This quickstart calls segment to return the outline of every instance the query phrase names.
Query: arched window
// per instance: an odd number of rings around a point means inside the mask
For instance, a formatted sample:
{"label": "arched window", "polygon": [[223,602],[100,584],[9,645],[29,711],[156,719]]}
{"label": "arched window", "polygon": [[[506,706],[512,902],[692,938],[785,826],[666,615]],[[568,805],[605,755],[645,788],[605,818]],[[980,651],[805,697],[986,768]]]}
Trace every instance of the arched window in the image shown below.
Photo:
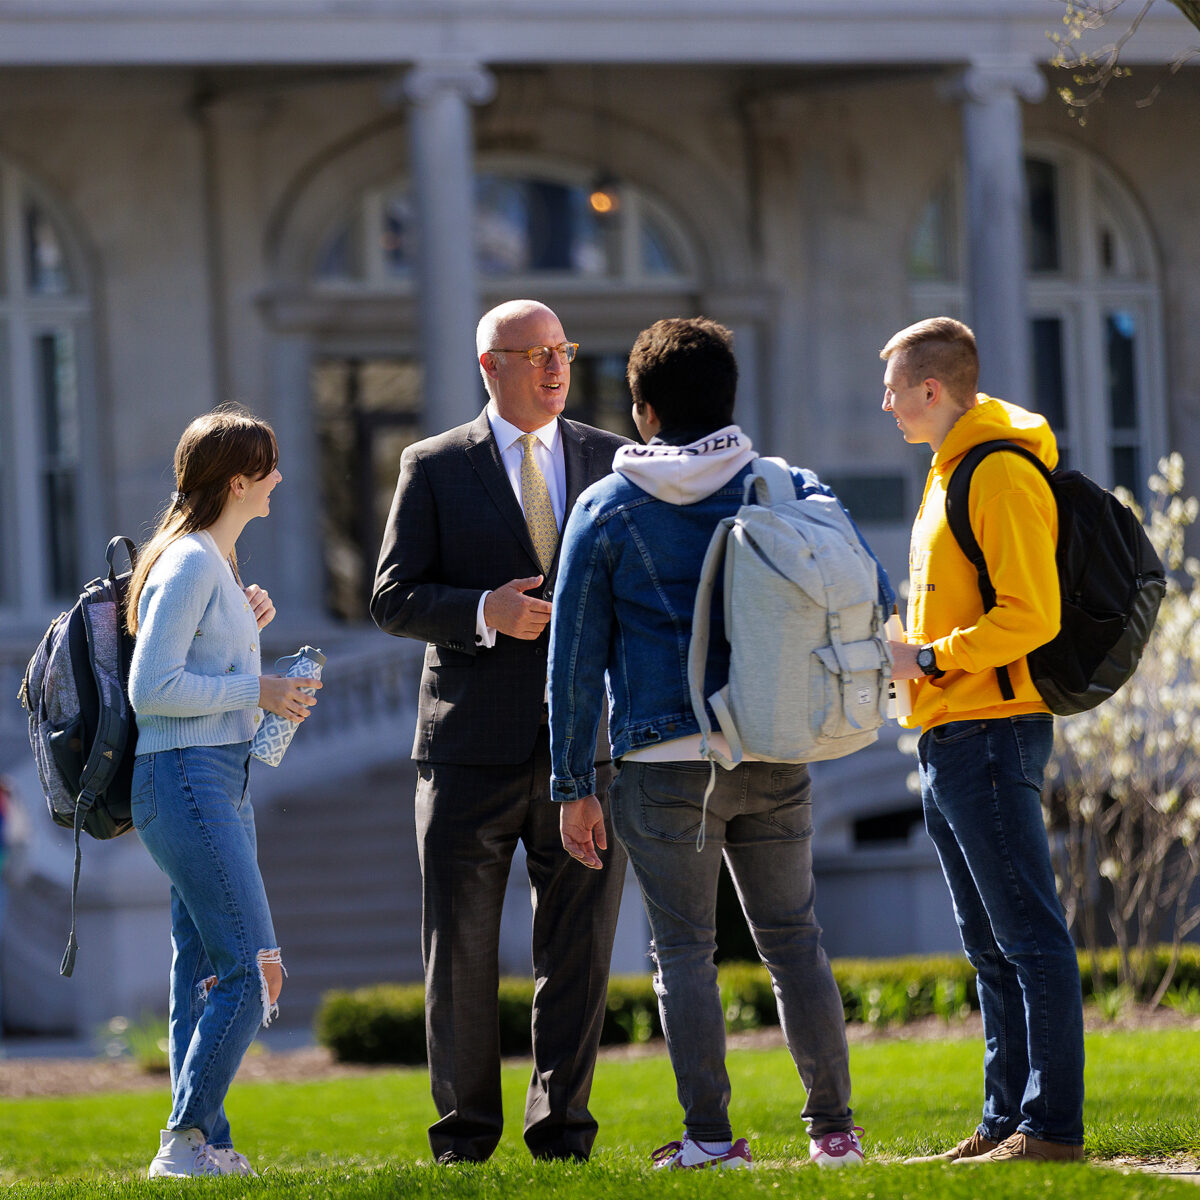
{"label": "arched window", "polygon": [[[484,305],[517,295],[535,295],[555,305],[581,349],[574,363],[566,416],[634,436],[625,371],[627,347],[648,314],[691,310],[696,270],[686,237],[657,201],[632,185],[615,183],[595,198],[589,175],[513,160],[490,160],[476,176],[474,245]],[[414,328],[394,330],[390,345],[338,327],[327,313],[312,369],[312,392],[321,463],[327,608],[350,622],[365,619],[378,546],[404,448],[425,435],[421,369]],[[351,309],[358,300],[404,301],[415,295],[415,256],[419,233],[407,184],[400,181],[367,189],[329,225],[315,244],[308,278],[313,294]],[[589,298],[604,297],[602,325],[584,315],[596,311]]]}
{"label": "arched window", "polygon": [[48,603],[74,596],[81,584],[79,550],[87,505],[83,492],[84,450],[91,436],[91,386],[87,367],[90,309],[83,268],[68,231],[46,196],[22,172],[0,159],[0,564],[0,608],[38,616]]}
{"label": "arched window", "polygon": [[[693,274],[682,237],[658,205],[638,189],[617,183],[598,192],[583,179],[511,170],[491,170],[476,176],[474,240],[478,270],[482,281],[524,279],[587,286],[610,281],[623,287],[685,283]],[[350,215],[340,218],[319,247],[314,265],[314,281],[320,285],[385,288],[412,283],[417,232],[412,199],[404,182],[368,190]]]}
{"label": "arched window", "polygon": [[[1150,235],[1132,197],[1120,182],[1091,158],[1053,142],[1027,146],[1026,264],[1033,361],[1032,402],[1054,428],[1064,463],[1082,470],[1107,486],[1122,485],[1139,495],[1166,442],[1161,359],[1161,321],[1157,266]],[[961,265],[965,260],[960,204],[961,187],[947,183],[932,197],[916,225],[910,244],[909,270],[916,307],[923,316],[939,312],[961,315],[965,308]]]}

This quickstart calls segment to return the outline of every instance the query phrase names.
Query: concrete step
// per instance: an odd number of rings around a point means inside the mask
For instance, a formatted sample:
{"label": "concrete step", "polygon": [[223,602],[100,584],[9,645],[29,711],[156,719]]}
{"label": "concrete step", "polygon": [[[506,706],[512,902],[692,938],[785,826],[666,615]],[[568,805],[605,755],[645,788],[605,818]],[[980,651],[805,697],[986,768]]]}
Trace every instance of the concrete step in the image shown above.
{"label": "concrete step", "polygon": [[309,1028],[322,996],[329,990],[354,988],[380,982],[419,981],[422,975],[420,941],[421,916],[420,875],[414,828],[411,770],[399,763],[373,769],[334,785],[303,787],[275,796],[257,811],[259,856],[288,976],[279,1021],[283,1029]]}

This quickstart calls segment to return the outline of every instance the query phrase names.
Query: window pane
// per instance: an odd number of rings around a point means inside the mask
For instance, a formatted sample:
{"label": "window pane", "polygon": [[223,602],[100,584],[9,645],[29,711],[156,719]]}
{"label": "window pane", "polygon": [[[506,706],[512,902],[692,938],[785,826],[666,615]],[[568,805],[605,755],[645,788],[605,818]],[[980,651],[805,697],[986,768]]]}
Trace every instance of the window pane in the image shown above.
{"label": "window pane", "polygon": [[78,577],[76,483],[76,473],[72,470],[48,470],[45,479],[46,504],[49,541],[49,565],[51,589],[54,596],[66,598],[78,591],[82,582]]}
{"label": "window pane", "polygon": [[[626,232],[632,240],[641,274],[651,276],[680,276],[686,272],[676,238],[659,218],[644,215],[639,205],[620,205],[616,212],[600,216],[592,209],[587,188],[534,177],[481,174],[475,179],[475,246],[477,271],[490,279],[509,275],[552,274],[587,279],[613,278],[621,273]],[[412,198],[407,191],[367,192],[360,198],[353,217],[336,228],[321,245],[315,259],[314,276],[317,280],[378,283],[380,274],[387,279],[410,279],[414,268],[419,235]]]}
{"label": "window pane", "polygon": [[1102,225],[1098,231],[1098,258],[1103,274],[1110,275],[1115,273],[1117,258],[1117,240],[1115,230],[1109,225]]}
{"label": "window pane", "polygon": [[592,211],[583,189],[539,179],[515,179],[483,174],[477,181],[476,231],[478,263],[481,274],[492,276],[538,272],[570,273],[592,277],[608,275],[615,260],[614,234],[603,228]]}
{"label": "window pane", "polygon": [[46,540],[51,588],[55,596],[69,596],[78,590],[78,538],[77,480],[79,463],[80,440],[74,339],[68,329],[37,335],[34,346],[43,440],[42,472],[46,510]]}
{"label": "window pane", "polygon": [[1133,313],[1126,311],[1116,311],[1106,315],[1105,330],[1107,361],[1107,385],[1111,425],[1117,430],[1136,430],[1138,403],[1135,358],[1136,319]]}
{"label": "window pane", "polygon": [[1058,211],[1058,191],[1057,168],[1052,162],[1026,159],[1026,177],[1028,193],[1028,217],[1027,230],[1029,267],[1033,272],[1052,272],[1060,270],[1061,262]]}
{"label": "window pane", "polygon": [[382,256],[385,272],[390,277],[405,277],[413,271],[415,256],[415,231],[412,201],[408,194],[392,193],[384,200],[382,242]]}
{"label": "window pane", "polygon": [[26,206],[25,222],[26,279],[30,292],[36,295],[62,295],[72,290],[66,259],[58,233],[44,210],[34,204]]}
{"label": "window pane", "polygon": [[341,226],[327,241],[318,254],[315,275],[320,281],[362,279],[360,222],[356,219]]}
{"label": "window pane", "polygon": [[1039,317],[1031,322],[1034,376],[1034,397],[1037,410],[1043,414],[1056,432],[1067,428],[1063,342],[1063,321],[1056,317]]}
{"label": "window pane", "polygon": [[1096,216],[1096,254],[1101,273],[1106,277],[1128,279],[1145,278],[1148,273],[1144,264],[1140,264],[1128,206],[1102,176],[1094,180],[1094,205]]}
{"label": "window pane", "polygon": [[1119,446],[1112,449],[1112,468],[1113,486],[1122,486],[1129,490],[1136,498],[1143,494],[1145,484],[1139,468],[1139,453],[1137,447]]}
{"label": "window pane", "polygon": [[321,458],[322,513],[322,543],[326,572],[326,602],[329,613],[349,622],[366,622],[378,548],[398,475],[400,455],[405,447],[420,438],[421,368],[414,360],[373,358],[338,358],[319,361],[312,373],[313,398]]}
{"label": "window pane", "polygon": [[909,273],[914,279],[951,279],[953,275],[950,251],[949,218],[949,197],[947,189],[943,188],[927,205],[914,232],[910,246]]}
{"label": "window pane", "polygon": [[485,177],[477,181],[476,246],[479,268],[482,273],[495,275],[523,272],[530,260],[528,217],[525,209],[524,196],[518,182],[495,177]]}
{"label": "window pane", "polygon": [[626,378],[627,356],[620,354],[589,355],[580,352],[571,368],[571,383],[566,416],[641,441],[631,417],[632,398]]}
{"label": "window pane", "polygon": [[683,265],[676,253],[668,234],[652,219],[644,219],[640,232],[640,262],[643,273],[647,275],[680,275],[684,273]]}
{"label": "window pane", "polygon": [[906,476],[888,473],[869,475],[830,473],[821,472],[821,480],[830,486],[856,522],[886,524],[907,523],[909,511],[906,500],[907,486]]}

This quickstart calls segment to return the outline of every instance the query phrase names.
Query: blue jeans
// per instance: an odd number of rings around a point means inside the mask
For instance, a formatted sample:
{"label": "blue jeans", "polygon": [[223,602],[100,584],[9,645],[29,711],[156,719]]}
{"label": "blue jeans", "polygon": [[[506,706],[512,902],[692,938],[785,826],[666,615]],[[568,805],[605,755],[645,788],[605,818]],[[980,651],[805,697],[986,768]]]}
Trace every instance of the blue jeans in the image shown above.
{"label": "blue jeans", "polygon": [[1035,714],[1010,718],[947,722],[924,733],[918,745],[924,816],[948,883],[966,956],[975,969],[985,1038],[983,1115],[978,1132],[994,1142],[1018,1132],[1048,1141],[1079,1146],[1083,1141],[1083,1018],[1077,955],[1058,900],[1039,798],[1053,739],[1052,717]]}
{"label": "blue jeans", "polygon": [[634,867],[651,927],[660,1013],[688,1132],[695,1140],[716,1141],[732,1137],[728,1114],[730,1084],[725,1065],[725,1026],[714,961],[717,890],[722,857],[726,860],[758,951],[772,978],[783,1034],[808,1095],[802,1114],[813,1137],[852,1128],[849,1069],[843,1006],[820,940],[821,931],[813,912],[810,781],[805,766],[748,762],[731,771],[717,770],[716,786],[707,807],[705,848],[697,853],[702,798],[711,772],[707,764],[643,762],[623,761],[609,792],[614,828]]}
{"label": "blue jeans", "polygon": [[220,1148],[233,1144],[224,1110],[224,1097],[260,1024],[268,1024],[271,1014],[262,961],[279,961],[271,916],[257,860],[255,826],[248,784],[249,744],[185,747],[136,757],[131,812],[139,838],[170,881],[173,955],[170,980],[169,1053],[173,1106],[168,1129],[200,1128],[209,1143]]}

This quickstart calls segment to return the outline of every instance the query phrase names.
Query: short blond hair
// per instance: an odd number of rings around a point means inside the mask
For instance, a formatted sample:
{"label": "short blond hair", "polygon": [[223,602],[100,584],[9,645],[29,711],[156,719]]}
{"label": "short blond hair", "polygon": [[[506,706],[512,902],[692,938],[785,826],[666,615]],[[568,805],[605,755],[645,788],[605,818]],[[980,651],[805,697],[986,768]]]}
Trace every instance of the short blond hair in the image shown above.
{"label": "short blond hair", "polygon": [[967,325],[953,318],[943,316],[923,320],[909,326],[892,336],[879,353],[884,361],[900,356],[902,368],[910,385],[921,379],[932,377],[938,379],[960,405],[967,406],[973,403],[977,392],[979,372],[979,361],[975,335]]}

